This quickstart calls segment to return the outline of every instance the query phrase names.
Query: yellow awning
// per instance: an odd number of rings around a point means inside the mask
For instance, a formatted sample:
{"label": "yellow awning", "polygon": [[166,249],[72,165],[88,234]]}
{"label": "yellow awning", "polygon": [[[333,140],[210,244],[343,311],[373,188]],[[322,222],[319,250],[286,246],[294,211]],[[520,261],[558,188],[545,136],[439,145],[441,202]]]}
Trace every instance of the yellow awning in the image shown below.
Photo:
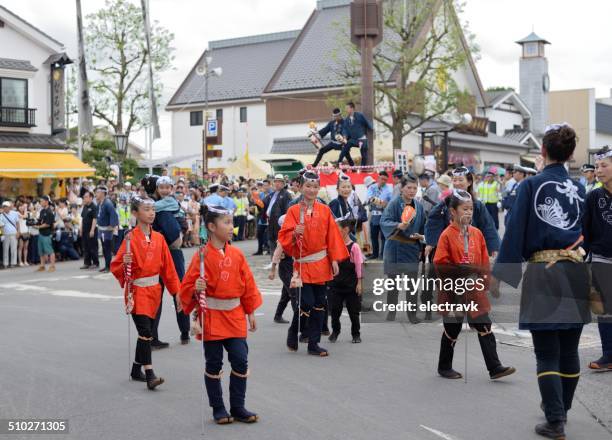
{"label": "yellow awning", "polygon": [[19,179],[54,178],[63,178],[84,177],[93,176],[95,173],[95,169],[80,161],[73,152],[64,150],[20,150],[12,149],[10,150],[0,151],[0,177]]}

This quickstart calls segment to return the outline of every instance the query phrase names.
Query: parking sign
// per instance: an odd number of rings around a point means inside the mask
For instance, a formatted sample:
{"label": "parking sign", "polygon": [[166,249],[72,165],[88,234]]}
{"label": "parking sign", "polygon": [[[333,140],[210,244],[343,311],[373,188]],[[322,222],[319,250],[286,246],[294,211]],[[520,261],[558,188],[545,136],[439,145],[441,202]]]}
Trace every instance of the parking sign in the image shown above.
{"label": "parking sign", "polygon": [[208,120],[207,123],[207,131],[206,136],[211,137],[216,137],[218,134],[218,128],[217,121],[216,119],[214,120]]}

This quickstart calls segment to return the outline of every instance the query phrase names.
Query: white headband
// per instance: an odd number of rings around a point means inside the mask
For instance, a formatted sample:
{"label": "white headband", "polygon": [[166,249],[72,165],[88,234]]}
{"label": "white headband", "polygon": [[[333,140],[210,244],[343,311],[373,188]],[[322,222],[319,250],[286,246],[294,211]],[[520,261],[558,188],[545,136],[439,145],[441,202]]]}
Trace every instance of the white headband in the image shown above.
{"label": "white headband", "polygon": [[462,201],[465,202],[472,201],[472,197],[468,192],[461,190],[454,189],[453,192],[453,197],[457,198]]}
{"label": "white headband", "polygon": [[569,123],[565,122],[564,122],[560,124],[552,124],[545,127],[545,135],[549,133],[550,132],[557,131],[563,128],[567,127],[571,127]]}
{"label": "white headband", "polygon": [[469,169],[465,167],[458,167],[452,171],[453,176],[465,176],[470,173]]}
{"label": "white headband", "polygon": [[174,185],[174,182],[170,177],[166,176],[161,176],[156,182],[156,186],[158,186],[162,184],[165,184]]}
{"label": "white headband", "polygon": [[303,175],[302,177],[304,181],[317,182],[317,184],[320,180],[320,179],[319,175],[311,171],[306,171]]}
{"label": "white headband", "polygon": [[136,195],[131,199],[137,203],[137,205],[149,205],[153,206],[155,205],[155,201],[149,198],[143,198],[137,195]]}
{"label": "white headband", "polygon": [[220,207],[208,206],[208,210],[215,213],[223,215],[233,215],[233,211],[223,208]]}
{"label": "white headband", "polygon": [[606,158],[612,158],[612,149],[607,149],[609,150],[602,152],[604,153],[596,154],[595,155],[595,160],[602,160]]}

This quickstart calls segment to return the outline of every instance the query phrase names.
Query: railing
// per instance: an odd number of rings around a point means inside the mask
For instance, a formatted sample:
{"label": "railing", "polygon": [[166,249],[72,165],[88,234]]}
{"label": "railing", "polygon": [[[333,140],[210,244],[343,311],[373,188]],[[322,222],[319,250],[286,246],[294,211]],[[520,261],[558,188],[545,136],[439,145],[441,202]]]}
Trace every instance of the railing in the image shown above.
{"label": "railing", "polygon": [[5,107],[0,107],[0,126],[17,127],[32,127],[36,126],[35,121],[35,117],[36,109],[27,108]]}

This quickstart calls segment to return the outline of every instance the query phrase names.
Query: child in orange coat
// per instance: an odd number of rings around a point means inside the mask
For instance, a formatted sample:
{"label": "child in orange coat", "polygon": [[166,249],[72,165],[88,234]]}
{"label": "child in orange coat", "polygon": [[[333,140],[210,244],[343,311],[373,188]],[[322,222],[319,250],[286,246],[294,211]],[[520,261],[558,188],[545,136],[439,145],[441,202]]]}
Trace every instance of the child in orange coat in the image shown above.
{"label": "child in orange coat", "polygon": [[[180,298],[184,312],[188,314],[196,308],[199,322],[204,315],[204,321],[202,326],[205,357],[205,383],[210,405],[213,409],[213,418],[219,424],[231,423],[235,419],[249,424],[258,420],[258,416],[245,408],[246,383],[248,375],[247,317],[250,331],[254,332],[257,328],[254,312],[262,303],[262,298],[245,257],[241,250],[229,244],[234,232],[232,213],[223,207],[205,207],[203,212],[204,224],[208,231],[209,240],[204,249],[204,280],[200,275],[200,258],[198,252],[194,255],[181,285]],[[230,414],[226,410],[223,400],[221,383],[224,348],[228,354],[228,358],[232,368],[230,376]],[[202,335],[196,335],[197,339],[202,339]]]}
{"label": "child in orange coat", "polygon": [[294,314],[292,323],[288,331],[287,346],[292,352],[298,349],[298,319],[301,314],[308,316],[308,353],[317,356],[328,356],[328,351],[319,345],[325,313],[326,295],[326,283],[339,273],[339,262],[349,258],[348,252],[330,209],[325,205],[317,201],[317,196],[320,186],[319,176],[311,171],[306,171],[301,178],[301,189],[303,200],[289,208],[278,236],[278,240],[286,254],[294,258],[294,278],[301,291],[299,295],[300,308]]}
{"label": "child in orange coat", "polygon": [[[132,314],[132,318],[137,328],[138,336],[136,347],[135,359],[132,369],[131,376],[134,381],[146,381],[148,389],[152,390],[164,382],[163,378],[155,376],[152,366],[151,355],[152,328],[161,300],[161,286],[159,282],[160,276],[171,295],[176,295],[180,288],[180,282],[177,275],[169,248],[163,236],[159,233],[152,230],[151,226],[155,218],[154,200],[147,198],[141,198],[137,196],[132,199],[131,210],[137,221],[137,225],[124,240],[111,264],[111,271],[120,283],[121,287],[125,288],[127,283],[125,302],[127,312]],[[127,277],[126,269],[127,265],[131,265],[131,277]],[[126,253],[126,245],[129,238],[130,244],[130,251]],[[145,375],[140,371],[144,365]]]}
{"label": "child in orange coat", "polygon": [[[475,311],[443,312],[444,330],[441,341],[438,371],[440,376],[450,379],[458,379],[463,376],[452,368],[454,347],[461,330],[466,312],[469,325],[478,331],[478,338],[486,365],[491,379],[498,379],[516,372],[513,367],[504,367],[499,360],[496,348],[496,341],[491,328],[491,321],[488,314],[491,308],[487,295],[488,282],[490,270],[488,252],[484,238],[480,230],[470,225],[473,213],[473,203],[471,194],[462,190],[455,190],[448,200],[452,221],[440,236],[433,262],[440,277],[446,279],[454,279],[456,290],[441,290],[438,295],[438,305],[447,308],[453,306],[474,304]],[[460,290],[459,281],[463,282],[465,287]],[[471,278],[471,283],[466,283]]]}

